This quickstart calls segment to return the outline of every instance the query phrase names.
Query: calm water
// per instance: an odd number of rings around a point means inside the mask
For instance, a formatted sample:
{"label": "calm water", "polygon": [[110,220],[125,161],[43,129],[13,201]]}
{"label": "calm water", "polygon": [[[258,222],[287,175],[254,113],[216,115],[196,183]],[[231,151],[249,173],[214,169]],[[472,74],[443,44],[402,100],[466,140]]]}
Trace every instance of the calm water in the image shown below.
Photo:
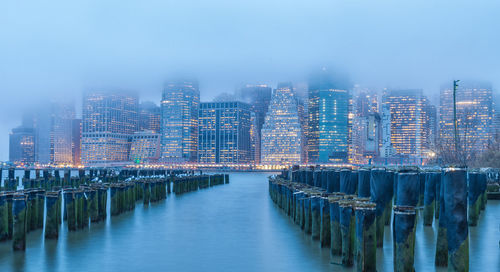
{"label": "calm water", "polygon": [[[273,204],[268,195],[267,173],[236,173],[230,175],[230,184],[190,193],[177,197],[171,195],[166,201],[144,208],[140,203],[134,211],[110,218],[104,223],[94,224],[87,230],[68,233],[63,225],[58,241],[44,241],[42,231],[31,232],[28,236],[26,253],[12,252],[10,241],[0,243],[0,271],[190,271],[349,271],[330,263],[329,250],[319,248],[319,244],[306,235],[283,213]],[[470,228],[470,262],[472,271],[500,271],[500,251],[499,247],[500,233],[500,202],[489,201],[486,212],[481,215],[478,227]],[[417,231],[415,265],[417,271],[434,271],[434,254],[437,229],[433,228],[423,228],[420,219]],[[386,227],[384,248],[377,251],[379,271],[392,271],[392,244],[390,228]]]}

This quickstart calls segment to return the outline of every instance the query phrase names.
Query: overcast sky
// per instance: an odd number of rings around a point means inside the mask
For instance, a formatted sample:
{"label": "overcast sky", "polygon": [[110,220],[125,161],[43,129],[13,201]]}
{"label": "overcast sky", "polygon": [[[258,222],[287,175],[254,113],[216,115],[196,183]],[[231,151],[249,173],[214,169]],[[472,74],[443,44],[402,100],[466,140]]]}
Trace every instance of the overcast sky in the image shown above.
{"label": "overcast sky", "polygon": [[478,0],[474,1],[446,0],[393,1],[385,0],[315,0],[301,1],[283,0],[221,1],[182,0],[58,1],[1,0],[0,6],[0,160],[8,160],[8,134],[11,128],[19,124],[22,110],[46,99],[72,99],[80,103],[82,91],[88,89],[123,89],[138,90],[143,98],[159,102],[163,82],[174,75],[189,73],[199,78],[202,100],[208,100],[223,92],[232,92],[236,86],[246,82],[275,84],[279,81],[303,81],[312,70],[325,66],[332,67],[348,75],[354,83],[376,88],[423,88],[427,94],[435,98],[441,84],[456,78],[487,80],[493,84],[495,91],[500,85],[500,0]]}

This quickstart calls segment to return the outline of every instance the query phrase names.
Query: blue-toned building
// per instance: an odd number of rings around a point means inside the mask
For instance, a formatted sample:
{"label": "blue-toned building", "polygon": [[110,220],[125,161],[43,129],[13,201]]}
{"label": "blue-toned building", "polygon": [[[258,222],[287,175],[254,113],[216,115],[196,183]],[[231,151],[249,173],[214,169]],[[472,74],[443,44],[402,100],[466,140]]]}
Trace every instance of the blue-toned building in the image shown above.
{"label": "blue-toned building", "polygon": [[253,162],[253,157],[251,143],[251,131],[252,123],[251,119],[252,113],[250,104],[241,102],[208,102],[200,104],[198,118],[199,122],[198,125],[199,130],[198,137],[198,162],[205,164],[241,164]]}
{"label": "blue-toned building", "polygon": [[349,110],[350,96],[347,90],[336,86],[331,78],[325,73],[316,76],[309,81],[308,100],[308,114],[309,112],[307,137],[308,141],[308,163],[339,163],[348,161],[349,147]]}

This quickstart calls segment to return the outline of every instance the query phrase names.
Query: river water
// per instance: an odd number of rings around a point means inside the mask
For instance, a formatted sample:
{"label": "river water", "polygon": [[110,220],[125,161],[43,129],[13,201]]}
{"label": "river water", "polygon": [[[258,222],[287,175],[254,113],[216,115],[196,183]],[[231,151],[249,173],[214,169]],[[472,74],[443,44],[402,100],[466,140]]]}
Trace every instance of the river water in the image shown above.
{"label": "river water", "polygon": [[[310,236],[303,233],[271,200],[268,194],[267,173],[231,173],[230,183],[178,196],[171,194],[167,200],[145,207],[139,203],[135,210],[109,219],[104,222],[91,225],[89,229],[68,233],[66,224],[61,227],[59,241],[44,240],[42,230],[29,233],[26,252],[12,252],[11,241],[0,242],[0,271],[213,271],[352,271],[331,263],[328,249],[320,249],[318,241],[312,241]],[[470,228],[470,271],[500,271],[500,201],[489,201],[486,210],[482,213],[477,227]],[[423,227],[420,217],[416,235],[415,271],[434,271],[434,256],[437,231],[435,227]],[[377,253],[378,271],[392,271],[392,239],[390,227],[386,227],[384,245]]]}

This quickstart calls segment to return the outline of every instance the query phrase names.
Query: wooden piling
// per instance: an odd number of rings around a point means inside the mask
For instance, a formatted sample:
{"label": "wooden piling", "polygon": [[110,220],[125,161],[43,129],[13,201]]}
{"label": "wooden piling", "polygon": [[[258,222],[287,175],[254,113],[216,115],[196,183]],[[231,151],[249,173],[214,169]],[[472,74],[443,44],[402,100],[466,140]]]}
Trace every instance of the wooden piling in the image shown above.
{"label": "wooden piling", "polygon": [[26,216],[26,207],[27,209],[26,200],[26,196],[23,194],[15,194],[12,200],[13,204],[12,203],[13,225],[13,251],[25,251],[26,247],[26,231],[27,227]]}

